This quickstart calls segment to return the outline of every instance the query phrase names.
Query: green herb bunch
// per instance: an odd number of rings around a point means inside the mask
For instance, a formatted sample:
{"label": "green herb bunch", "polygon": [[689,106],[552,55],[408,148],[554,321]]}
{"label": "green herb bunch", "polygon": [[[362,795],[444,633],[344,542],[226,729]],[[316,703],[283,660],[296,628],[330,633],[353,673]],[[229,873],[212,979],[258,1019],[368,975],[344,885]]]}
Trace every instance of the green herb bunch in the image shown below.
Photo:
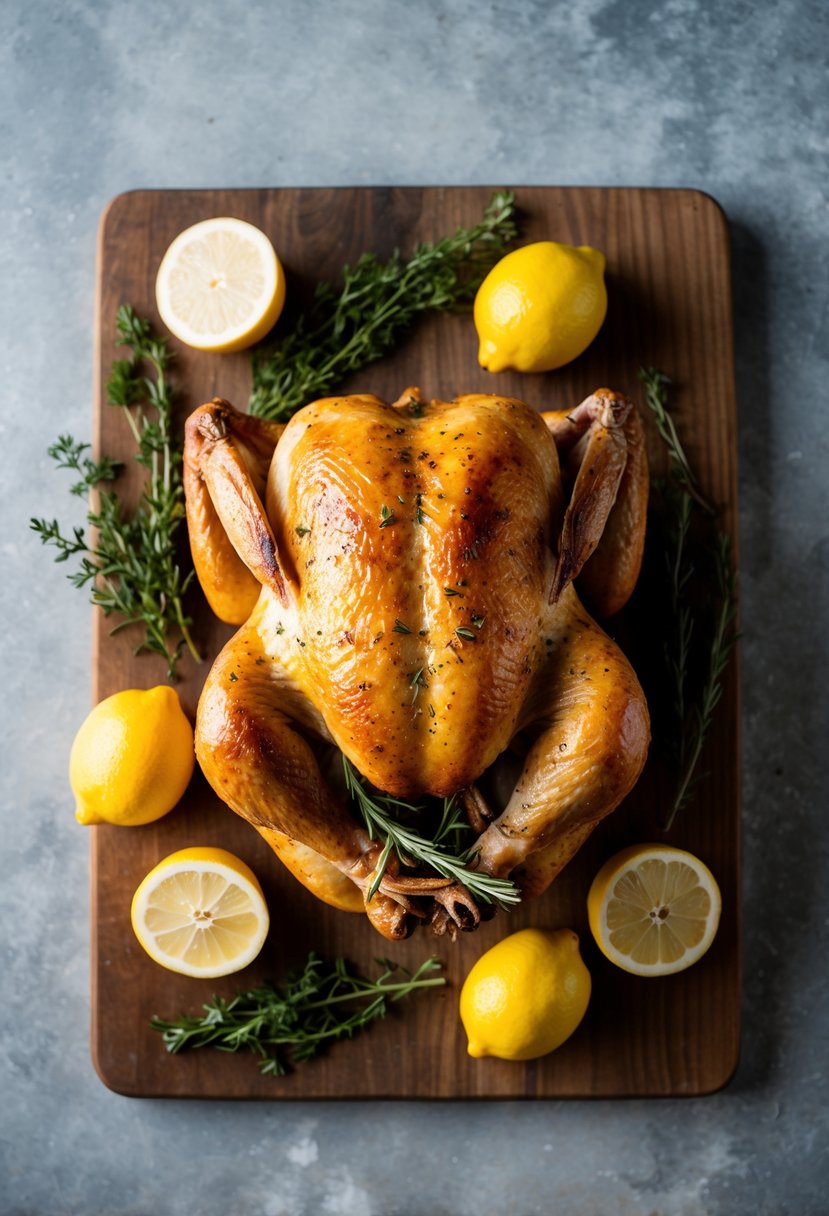
{"label": "green herb bunch", "polygon": [[192,622],[185,613],[183,599],[194,572],[183,573],[178,558],[177,535],[184,513],[180,449],[172,434],[173,394],[167,371],[172,356],[166,342],[153,336],[149,323],[124,304],[117,313],[118,344],[130,348],[132,358],[115,361],[107,388],[108,403],[123,410],[137,446],[136,460],[146,471],[146,482],[136,510],[128,517],[116,492],[99,487],[115,479],[124,465],[105,456],[96,461],[87,454],[90,446],[64,434],[48,450],[58,467],[72,470],[79,478],[70,488],[73,495],[93,498],[87,513],[87,528],[75,527],[71,536],[64,534],[57,520],[31,519],[31,526],[45,544],[55,546],[58,563],[78,556],[81,566],[68,577],[74,586],[91,588],[91,600],[107,615],[122,616],[112,633],[131,626],[141,626],[145,633],[135,650],[160,654],[167,663],[169,677],[173,680],[184,645],[197,661],[200,657],[189,630]]}
{"label": "green herb bunch", "polygon": [[380,885],[393,849],[403,865],[411,866],[421,864],[429,867],[440,875],[463,884],[473,897],[486,904],[496,902],[504,907],[520,903],[520,894],[512,880],[492,876],[474,868],[475,856],[474,849],[464,849],[460,840],[471,830],[464,821],[453,797],[444,799],[442,811],[436,830],[426,837],[400,821],[402,816],[422,817],[426,808],[424,804],[416,805],[382,794],[370,793],[360,775],[343,754],[343,765],[347,790],[356,803],[372,839],[383,843],[383,848],[369,892],[370,899]]}
{"label": "green herb bunch", "polygon": [[501,257],[516,234],[514,194],[504,191],[493,194],[480,223],[437,242],[418,244],[407,260],[396,251],[386,263],[370,252],[364,253],[353,267],[345,266],[339,288],[325,282],[318,286],[312,307],[274,352],[254,355],[251,413],[275,420],[287,420],[301,407],[329,391],[348,374],[372,363],[392,349],[406,330],[424,313],[449,311],[469,304],[489,269]]}
{"label": "green herb bunch", "polygon": [[[688,805],[702,776],[698,765],[723,691],[722,679],[738,637],[735,627],[737,599],[729,536],[716,526],[702,553],[715,587],[713,620],[707,636],[695,635],[695,615],[688,597],[697,569],[691,534],[695,514],[710,524],[717,512],[700,492],[668,408],[668,377],[653,368],[642,369],[639,374],[645,388],[646,402],[653,415],[669,456],[669,476],[657,486],[664,505],[661,519],[667,580],[669,633],[664,646],[664,657],[671,688],[671,733],[666,742],[677,776],[675,791],[663,825],[668,831],[678,813]],[[702,654],[702,681],[693,679],[699,668],[696,655]]]}
{"label": "green herb bunch", "polygon": [[350,969],[342,957],[329,964],[312,951],[302,971],[290,977],[282,987],[264,984],[228,999],[216,996],[203,1005],[203,1014],[168,1021],[154,1016],[150,1026],[161,1034],[168,1052],[210,1046],[228,1053],[247,1049],[260,1057],[262,1073],[277,1076],[286,1075],[288,1058],[296,1064],[314,1057],[323,1046],[344,1037],[350,1038],[387,1013],[389,1005],[416,991],[445,985],[445,978],[432,974],[441,968],[437,958],[427,959],[412,975],[388,960],[376,960],[383,970],[376,980],[366,979]]}

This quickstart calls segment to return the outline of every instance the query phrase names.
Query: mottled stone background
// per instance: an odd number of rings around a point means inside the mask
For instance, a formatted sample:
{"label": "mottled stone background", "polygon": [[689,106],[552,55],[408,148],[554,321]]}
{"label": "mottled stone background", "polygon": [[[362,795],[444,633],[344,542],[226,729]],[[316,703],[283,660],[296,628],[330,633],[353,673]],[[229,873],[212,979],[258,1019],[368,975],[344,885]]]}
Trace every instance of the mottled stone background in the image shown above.
{"label": "mottled stone background", "polygon": [[[0,311],[2,339],[3,581],[2,952],[0,1212],[46,1216],[68,1213],[420,1216],[556,1213],[592,1216],[817,1215],[829,1211],[827,1084],[827,852],[829,475],[827,469],[826,7],[817,1],[573,0],[565,3],[450,0],[251,0],[239,5],[210,0],[6,0],[0,7]],[[740,436],[745,737],[745,1028],[742,1064],[726,1092],[704,1100],[486,1105],[243,1105],[129,1101],[102,1088],[87,1051],[87,838],[74,824],[64,776],[68,746],[89,705],[90,611],[26,528],[30,515],[67,515],[65,483],[50,471],[44,449],[59,430],[87,435],[90,423],[94,254],[97,219],[108,197],[130,187],[458,183],[693,185],[720,200],[733,225]]]}

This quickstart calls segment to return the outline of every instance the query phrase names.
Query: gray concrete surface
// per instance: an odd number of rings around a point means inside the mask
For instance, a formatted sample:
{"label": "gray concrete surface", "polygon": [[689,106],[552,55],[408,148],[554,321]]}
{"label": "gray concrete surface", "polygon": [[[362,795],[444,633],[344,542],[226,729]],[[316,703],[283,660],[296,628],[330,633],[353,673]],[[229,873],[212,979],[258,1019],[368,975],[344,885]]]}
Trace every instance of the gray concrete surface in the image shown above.
{"label": "gray concrete surface", "polygon": [[[3,907],[0,1126],[0,1213],[28,1214],[386,1216],[558,1213],[609,1216],[793,1215],[829,1213],[827,800],[829,495],[827,405],[826,8],[817,1],[572,0],[568,3],[255,0],[233,6],[216,0],[6,0],[0,8],[0,331],[2,338],[3,631],[2,900]],[[67,516],[65,486],[49,473],[43,450],[58,430],[89,433],[95,229],[108,197],[138,186],[495,182],[695,185],[720,199],[733,223],[740,433],[745,733],[745,1030],[742,1063],[730,1088],[708,1100],[463,1106],[259,1106],[129,1101],[102,1088],[87,1052],[87,839],[72,820],[65,784],[67,748],[89,702],[89,611],[26,529],[31,514]]]}

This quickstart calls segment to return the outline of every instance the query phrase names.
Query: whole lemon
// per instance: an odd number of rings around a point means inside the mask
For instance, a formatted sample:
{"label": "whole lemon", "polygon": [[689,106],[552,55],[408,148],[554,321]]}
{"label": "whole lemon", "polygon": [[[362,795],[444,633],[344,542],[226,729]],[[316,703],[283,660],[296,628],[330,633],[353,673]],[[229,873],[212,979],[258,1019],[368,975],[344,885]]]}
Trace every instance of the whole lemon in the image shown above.
{"label": "whole lemon", "polygon": [[157,820],[170,811],[181,798],[191,778],[195,761],[193,730],[181,707],[177,693],[170,686],[160,686],[147,690],[123,690],[101,701],[89,714],[77,733],[70,753],[70,784],[76,799],[76,819],[84,825],[107,823],[125,826],[138,826]]}
{"label": "whole lemon", "polygon": [[584,351],[597,335],[607,312],[607,295],[604,280],[605,257],[602,253],[588,246],[575,247],[551,241],[544,241],[521,247],[504,256],[490,271],[479,288],[474,303],[474,321],[479,339],[479,364],[493,373],[511,369],[523,372],[545,372],[565,365]]}
{"label": "whole lemon", "polygon": [[580,956],[578,935],[570,929],[547,931],[529,928],[510,935],[484,954],[469,972],[460,994],[460,1016],[468,1037],[468,1053],[475,1058],[490,1056],[511,1060],[529,1060],[545,1055],[561,1045],[577,1028],[585,1014],[591,994],[591,977]]}

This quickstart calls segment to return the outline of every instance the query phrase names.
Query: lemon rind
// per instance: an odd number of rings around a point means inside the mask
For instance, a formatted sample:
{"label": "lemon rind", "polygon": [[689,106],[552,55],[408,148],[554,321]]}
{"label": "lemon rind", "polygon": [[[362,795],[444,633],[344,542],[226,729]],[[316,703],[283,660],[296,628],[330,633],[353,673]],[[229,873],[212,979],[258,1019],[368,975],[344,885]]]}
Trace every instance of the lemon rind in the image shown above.
{"label": "lemon rind", "polygon": [[[179,865],[152,870],[139,885],[132,900],[131,916],[134,932],[141,946],[153,961],[170,971],[194,978],[212,979],[236,973],[251,964],[263,948],[269,929],[269,913],[261,890],[242,873],[224,862],[184,861]],[[145,920],[153,890],[159,881],[172,876],[175,870],[219,874],[228,883],[240,887],[247,896],[258,923],[258,931],[251,939],[248,949],[234,959],[231,965],[195,967],[161,950],[154,935],[146,927]]]}
{"label": "lemon rind", "polygon": [[[722,907],[721,892],[715,878],[707,865],[688,851],[670,846],[643,846],[637,858],[630,850],[622,850],[630,855],[619,862],[604,879],[605,891],[598,911],[599,933],[591,926],[596,944],[607,959],[627,972],[641,977],[656,978],[676,974],[691,967],[709,950],[718,930]],[[706,890],[711,900],[711,911],[706,922],[706,929],[699,943],[673,963],[642,964],[616,949],[610,942],[607,921],[607,908],[620,877],[627,869],[633,869],[646,858],[666,862],[681,861],[696,873],[701,886]]]}
{"label": "lemon rind", "polygon": [[[265,335],[277,320],[283,305],[276,302],[284,272],[273,245],[268,236],[254,225],[234,217],[223,216],[204,220],[188,227],[175,237],[162,258],[156,277],[156,300],[159,313],[164,324],[179,340],[196,349],[208,352],[225,352],[251,345]],[[266,284],[251,308],[250,319],[213,337],[196,330],[180,317],[173,307],[170,297],[168,268],[177,261],[180,251],[194,240],[218,226],[229,228],[258,246],[262,254],[262,266]],[[268,316],[274,313],[271,321]]]}

